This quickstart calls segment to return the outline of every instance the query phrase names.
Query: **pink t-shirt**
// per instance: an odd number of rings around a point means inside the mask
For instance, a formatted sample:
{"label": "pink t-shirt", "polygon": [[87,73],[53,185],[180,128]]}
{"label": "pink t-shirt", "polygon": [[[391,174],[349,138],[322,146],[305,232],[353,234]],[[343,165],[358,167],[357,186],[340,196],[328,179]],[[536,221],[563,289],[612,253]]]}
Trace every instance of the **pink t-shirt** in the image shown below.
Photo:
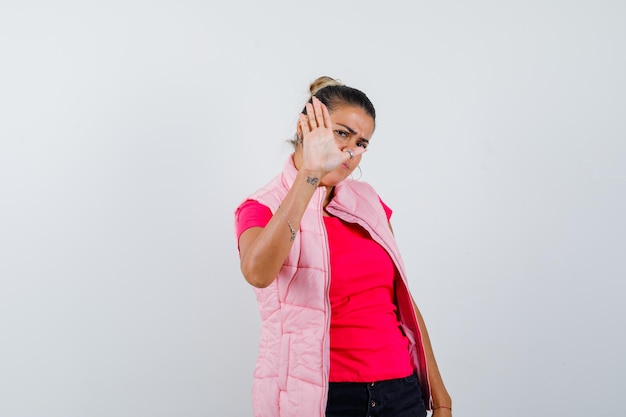
{"label": "pink t-shirt", "polygon": [[[403,377],[412,374],[407,340],[400,328],[395,302],[394,280],[396,272],[393,262],[386,251],[370,237],[369,233],[359,225],[342,221],[338,218],[325,216],[324,221],[326,227],[330,252],[331,281],[330,286],[331,319],[330,336],[330,382],[369,382]],[[269,208],[250,199],[242,205],[237,222],[237,236],[250,227],[264,227],[273,216]],[[389,219],[392,211],[381,201]]]}

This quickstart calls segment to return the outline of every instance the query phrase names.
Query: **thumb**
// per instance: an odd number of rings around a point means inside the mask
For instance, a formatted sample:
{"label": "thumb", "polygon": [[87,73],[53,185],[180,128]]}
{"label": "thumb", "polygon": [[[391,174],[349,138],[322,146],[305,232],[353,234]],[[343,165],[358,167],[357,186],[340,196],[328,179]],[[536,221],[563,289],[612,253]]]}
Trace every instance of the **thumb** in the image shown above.
{"label": "thumb", "polygon": [[348,149],[342,152],[344,155],[344,160],[348,160],[352,159],[357,156],[362,155],[367,149],[365,148],[359,147],[355,149]]}

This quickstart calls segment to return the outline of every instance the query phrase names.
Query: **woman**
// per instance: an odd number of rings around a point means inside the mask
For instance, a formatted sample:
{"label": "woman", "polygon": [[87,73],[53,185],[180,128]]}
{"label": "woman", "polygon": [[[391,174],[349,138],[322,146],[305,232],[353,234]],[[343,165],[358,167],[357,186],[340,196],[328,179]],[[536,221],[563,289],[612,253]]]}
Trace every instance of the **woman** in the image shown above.
{"label": "woman", "polygon": [[253,408],[255,417],[424,416],[432,406],[434,417],[451,417],[451,401],[438,370],[423,320],[409,293],[404,269],[389,223],[391,211],[367,183],[347,179],[359,163],[371,139],[375,126],[375,109],[365,94],[328,77],[321,77],[310,85],[311,97],[300,115],[292,154],[280,175],[248,198],[235,212],[242,274],[255,289],[262,320],[261,338],[253,388]]}

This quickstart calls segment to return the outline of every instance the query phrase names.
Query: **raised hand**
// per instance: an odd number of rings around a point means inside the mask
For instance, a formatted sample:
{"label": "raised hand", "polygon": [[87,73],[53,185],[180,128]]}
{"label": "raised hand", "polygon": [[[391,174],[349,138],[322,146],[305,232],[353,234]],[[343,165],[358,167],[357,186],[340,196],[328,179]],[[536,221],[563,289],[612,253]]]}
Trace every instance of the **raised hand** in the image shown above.
{"label": "raised hand", "polygon": [[361,147],[342,151],[335,140],[330,115],[327,108],[317,97],[313,97],[313,103],[306,103],[307,115],[300,114],[299,119],[299,125],[302,131],[303,139],[303,164],[301,168],[311,172],[319,173],[321,178],[327,173],[332,171],[346,161],[363,153],[365,149]]}

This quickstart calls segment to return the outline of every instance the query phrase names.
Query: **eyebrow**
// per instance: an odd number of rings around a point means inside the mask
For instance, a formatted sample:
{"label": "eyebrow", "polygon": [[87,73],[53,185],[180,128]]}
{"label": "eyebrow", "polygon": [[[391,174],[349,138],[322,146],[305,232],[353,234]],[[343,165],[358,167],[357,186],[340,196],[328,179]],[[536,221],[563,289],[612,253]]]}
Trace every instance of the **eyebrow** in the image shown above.
{"label": "eyebrow", "polygon": [[[357,132],[353,130],[353,129],[346,125],[340,123],[336,123],[346,129],[347,129],[350,134],[355,135]],[[369,139],[362,137],[360,139],[365,142],[369,143]]]}

